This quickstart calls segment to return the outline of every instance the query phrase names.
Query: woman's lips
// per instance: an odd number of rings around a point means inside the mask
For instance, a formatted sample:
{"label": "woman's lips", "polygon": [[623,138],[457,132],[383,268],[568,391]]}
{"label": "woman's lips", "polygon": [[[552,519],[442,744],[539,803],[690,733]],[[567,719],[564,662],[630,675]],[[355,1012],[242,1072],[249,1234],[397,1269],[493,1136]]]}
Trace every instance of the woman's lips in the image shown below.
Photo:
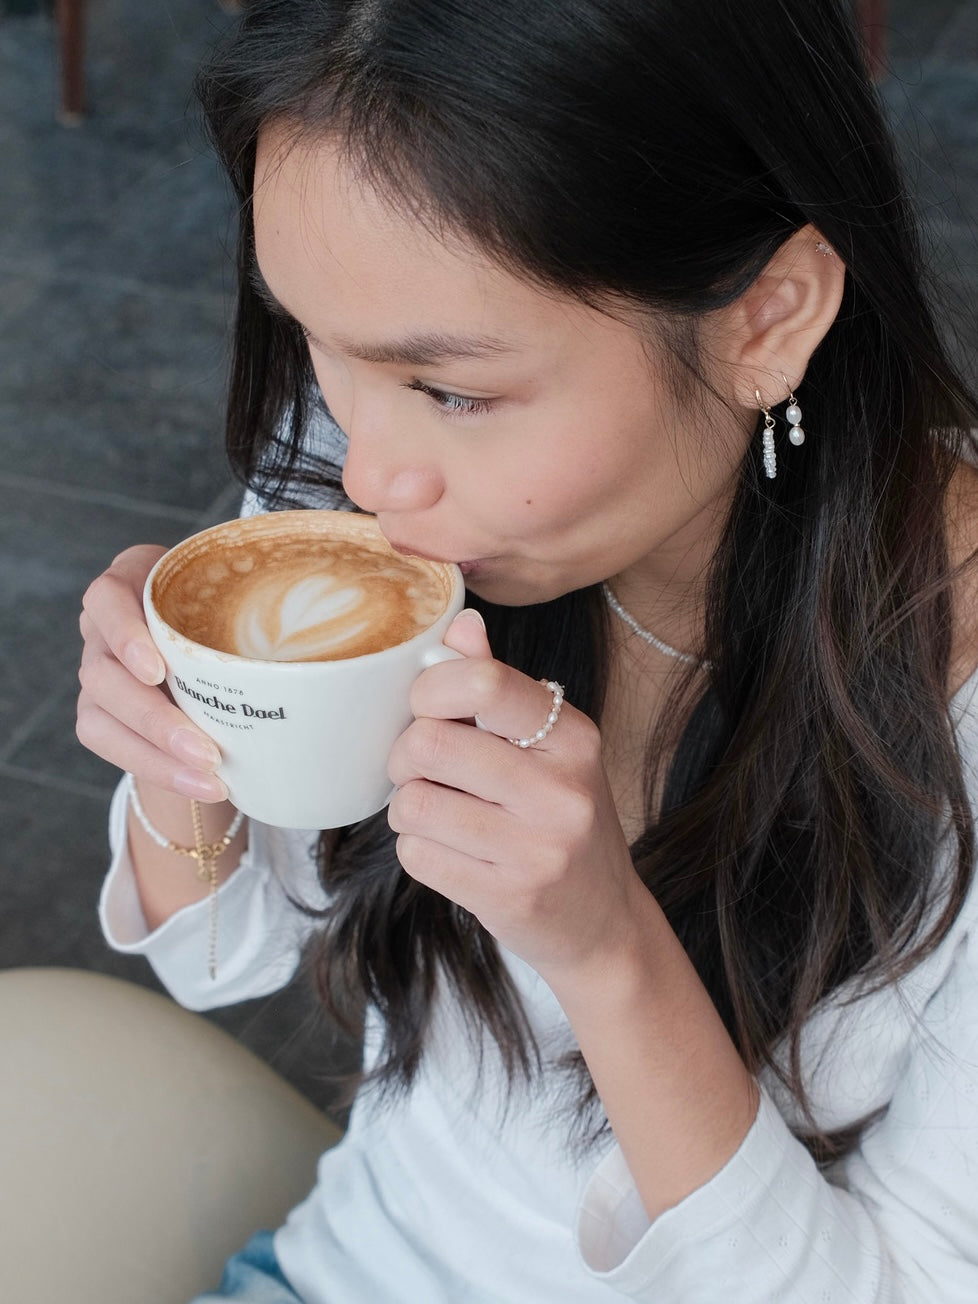
{"label": "woman's lips", "polygon": [[[403,555],[419,557],[426,560],[443,563],[451,561],[452,559],[429,553],[423,550],[404,543],[399,542],[388,538],[389,545],[397,552]],[[488,559],[483,557],[464,561],[457,561],[453,563],[458,566],[463,575],[467,576],[474,573],[485,564]]]}

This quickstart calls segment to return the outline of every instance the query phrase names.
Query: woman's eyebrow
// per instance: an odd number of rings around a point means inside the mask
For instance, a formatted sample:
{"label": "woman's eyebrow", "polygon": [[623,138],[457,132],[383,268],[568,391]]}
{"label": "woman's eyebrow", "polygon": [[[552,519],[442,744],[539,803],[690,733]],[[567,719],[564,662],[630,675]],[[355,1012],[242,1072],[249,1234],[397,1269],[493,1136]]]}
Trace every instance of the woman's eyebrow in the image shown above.
{"label": "woman's eyebrow", "polygon": [[[394,340],[370,343],[338,336],[334,348],[348,355],[367,362],[419,366],[427,366],[463,359],[475,359],[519,352],[519,343],[490,335],[458,336],[440,332],[419,332]],[[274,316],[296,322],[304,332],[311,343],[329,351],[325,345],[303,327],[275,296],[265,280],[255,260],[249,265],[248,278],[250,286],[266,308]]]}
{"label": "woman's eyebrow", "polygon": [[340,351],[358,359],[370,362],[418,366],[428,366],[463,359],[475,359],[517,352],[517,345],[492,336],[458,336],[437,332],[420,332],[394,340],[370,343],[339,337],[336,344]]}

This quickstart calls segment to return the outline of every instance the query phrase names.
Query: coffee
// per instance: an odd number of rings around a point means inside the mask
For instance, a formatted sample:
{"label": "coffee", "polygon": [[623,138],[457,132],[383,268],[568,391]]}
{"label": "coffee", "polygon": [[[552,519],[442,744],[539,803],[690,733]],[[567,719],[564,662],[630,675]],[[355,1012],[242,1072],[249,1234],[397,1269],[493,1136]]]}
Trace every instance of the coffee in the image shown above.
{"label": "coffee", "polygon": [[433,624],[445,608],[453,588],[448,566],[398,554],[389,547],[372,518],[346,513],[288,512],[236,521],[205,533],[178,550],[171,565],[161,567],[153,582],[153,602],[164,621],[186,638],[219,652],[263,661],[314,662],[360,657],[406,642]]}

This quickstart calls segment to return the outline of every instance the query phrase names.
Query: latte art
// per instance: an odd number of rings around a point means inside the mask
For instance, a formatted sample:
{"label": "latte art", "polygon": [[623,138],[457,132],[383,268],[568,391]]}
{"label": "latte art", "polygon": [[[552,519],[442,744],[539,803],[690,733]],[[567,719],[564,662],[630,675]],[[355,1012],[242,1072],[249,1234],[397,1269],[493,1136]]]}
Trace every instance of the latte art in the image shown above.
{"label": "latte art", "polygon": [[343,659],[369,654],[411,639],[438,619],[449,595],[443,566],[394,553],[379,534],[364,536],[365,522],[350,518],[350,538],[318,532],[310,520],[308,530],[249,532],[245,521],[237,532],[230,526],[221,544],[182,559],[180,566],[159,576],[153,597],[166,622],[189,639],[221,652],[263,661],[305,662]]}
{"label": "latte art", "polygon": [[364,614],[366,595],[362,587],[340,586],[333,576],[321,575],[300,580],[287,590],[262,597],[259,584],[251,592],[235,623],[235,645],[241,655],[261,660],[323,660],[334,648],[364,632],[368,624]]}

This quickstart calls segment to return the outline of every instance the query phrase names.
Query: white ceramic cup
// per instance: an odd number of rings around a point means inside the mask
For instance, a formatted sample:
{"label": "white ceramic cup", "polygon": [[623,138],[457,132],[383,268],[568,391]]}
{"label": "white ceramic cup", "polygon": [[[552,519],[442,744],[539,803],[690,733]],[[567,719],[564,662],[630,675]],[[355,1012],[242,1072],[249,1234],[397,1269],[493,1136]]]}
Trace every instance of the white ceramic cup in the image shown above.
{"label": "white ceramic cup", "polygon": [[446,630],[465,602],[461,571],[450,563],[428,563],[444,588],[445,603],[436,620],[409,640],[368,654],[335,660],[272,661],[232,655],[190,640],[160,616],[154,595],[155,587],[191,556],[232,545],[245,532],[271,537],[300,528],[350,538],[351,531],[387,549],[374,518],[346,512],[304,510],[249,517],[212,527],[178,544],[156,563],[145,584],[144,607],[150,633],[166,664],[166,681],[176,703],[220,748],[223,760],[218,773],[228,787],[231,801],[248,816],[274,826],[309,829],[341,827],[381,811],[394,793],[386,769],[393,742],[412,721],[409,698],[412,682],[424,668],[457,655],[441,643]]}

